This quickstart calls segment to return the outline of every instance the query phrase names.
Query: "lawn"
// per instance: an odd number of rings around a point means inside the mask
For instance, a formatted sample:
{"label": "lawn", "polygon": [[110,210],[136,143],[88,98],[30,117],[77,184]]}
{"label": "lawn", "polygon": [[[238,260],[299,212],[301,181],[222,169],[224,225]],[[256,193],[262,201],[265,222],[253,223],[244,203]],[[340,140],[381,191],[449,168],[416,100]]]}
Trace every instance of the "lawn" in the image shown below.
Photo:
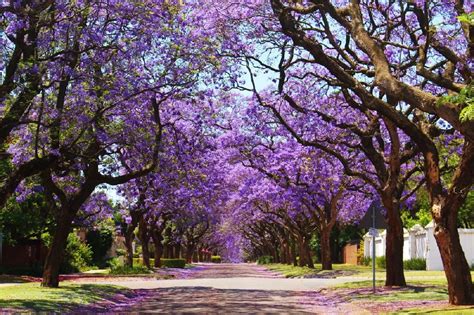
{"label": "lawn", "polygon": [[366,310],[370,313],[419,314],[474,314],[474,307],[452,306],[447,305],[448,298],[446,277],[443,271],[422,271],[406,270],[405,275],[408,285],[404,288],[384,288],[385,269],[376,269],[376,282],[377,290],[376,294],[372,294],[372,270],[370,266],[359,266],[343,264],[333,264],[333,271],[321,271],[321,265],[315,265],[316,269],[282,264],[263,265],[269,269],[280,273],[289,278],[296,277],[348,277],[353,278],[349,281],[324,290],[319,293],[327,295],[328,300],[333,299],[343,300]]}
{"label": "lawn", "polygon": [[[266,265],[261,265],[271,270],[278,272],[288,278],[299,277],[341,277],[348,276],[362,280],[367,280],[372,279],[372,271],[371,266],[366,266],[343,264],[333,264],[333,270],[321,270],[321,264],[315,264],[315,269],[311,269],[307,267],[302,267],[283,264],[268,264]],[[446,284],[446,279],[444,271],[431,271],[409,270],[405,270],[405,278],[409,283],[420,281],[429,284]],[[385,280],[385,269],[377,268],[376,271],[376,280]],[[471,273],[474,279],[474,271]]]}
{"label": "lawn", "polygon": [[112,298],[120,293],[125,294],[131,291],[122,287],[107,285],[77,284],[61,283],[59,288],[42,288],[38,282],[22,284],[2,287],[0,289],[0,311],[11,310],[34,312],[65,312],[74,310],[78,307]]}
{"label": "lawn", "polygon": [[[363,278],[370,275],[371,278],[372,274],[372,271],[370,267],[364,266],[341,264],[333,264],[333,270],[321,270],[322,268],[320,264],[315,264],[315,268],[313,269],[306,267],[302,267],[284,264],[267,264],[263,266],[273,271],[279,272],[288,278],[299,277],[327,277],[354,276]],[[376,269],[376,276],[379,277],[385,276],[385,272],[384,269]]]}

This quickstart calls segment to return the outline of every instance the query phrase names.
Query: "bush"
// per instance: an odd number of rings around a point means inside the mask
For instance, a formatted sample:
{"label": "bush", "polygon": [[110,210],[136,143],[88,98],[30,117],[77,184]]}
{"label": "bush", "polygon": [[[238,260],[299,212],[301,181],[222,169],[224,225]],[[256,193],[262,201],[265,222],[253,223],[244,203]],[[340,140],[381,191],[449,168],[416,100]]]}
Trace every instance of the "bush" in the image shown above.
{"label": "bush", "polygon": [[384,256],[379,256],[381,257],[376,257],[376,267],[379,268],[385,269],[386,267],[386,257]]}
{"label": "bush", "polygon": [[185,268],[186,262],[186,260],[184,259],[163,259],[163,258],[160,260],[162,267],[173,268]]}
{"label": "bush", "polygon": [[107,253],[111,246],[113,241],[113,233],[111,229],[105,228],[101,228],[103,229],[89,231],[86,236],[87,244],[89,244],[91,248],[92,252],[92,259],[93,263],[103,268],[106,264],[106,257]]}
{"label": "bush", "polygon": [[420,258],[413,258],[409,260],[405,260],[403,263],[404,267],[404,269],[409,270],[426,270],[426,259]]}
{"label": "bush", "polygon": [[221,256],[211,256],[211,262],[214,263],[221,263]]}
{"label": "bush", "polygon": [[[133,264],[136,265],[144,265],[143,260],[143,258],[133,258]],[[150,266],[153,267],[154,265],[154,258],[150,258],[149,261],[150,259]]]}
{"label": "bush", "polygon": [[360,259],[360,264],[364,266],[370,266],[372,261],[371,257],[369,257],[361,256]]}
{"label": "bush", "polygon": [[274,257],[266,255],[268,256],[260,256],[257,260],[257,264],[269,264],[273,263],[273,258]]}
{"label": "bush", "polygon": [[147,274],[151,271],[144,266],[142,265],[137,265],[132,267],[119,265],[114,265],[116,266],[112,266],[110,270],[110,274],[117,275],[141,274]]}
{"label": "bush", "polygon": [[84,269],[92,264],[92,251],[89,245],[83,243],[75,233],[70,233],[67,239],[67,243],[64,258],[60,268],[60,273],[71,273],[78,272]]}
{"label": "bush", "polygon": [[472,265],[471,263],[470,270],[473,271],[474,271],[474,262]]}

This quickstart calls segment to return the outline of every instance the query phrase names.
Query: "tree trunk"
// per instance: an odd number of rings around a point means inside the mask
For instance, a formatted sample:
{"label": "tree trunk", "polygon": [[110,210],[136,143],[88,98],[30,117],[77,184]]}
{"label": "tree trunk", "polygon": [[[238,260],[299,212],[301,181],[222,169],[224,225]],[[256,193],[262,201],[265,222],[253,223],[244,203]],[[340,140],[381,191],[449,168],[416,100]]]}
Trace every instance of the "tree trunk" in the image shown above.
{"label": "tree trunk", "polygon": [[193,258],[193,254],[195,251],[195,246],[192,244],[188,244],[186,247],[186,253],[185,257],[186,261],[188,264],[192,263]]}
{"label": "tree trunk", "polygon": [[385,249],[386,269],[386,277],[385,286],[406,286],[406,283],[404,275],[403,260],[404,234],[402,221],[400,215],[399,205],[393,202],[392,192],[387,193],[382,195],[382,202],[387,212],[386,251]]}
{"label": "tree trunk", "polygon": [[434,233],[440,252],[445,272],[448,282],[449,303],[457,305],[468,305],[474,303],[474,293],[471,275],[468,263],[460,243],[459,235],[456,222],[449,222],[454,220],[448,218],[448,225],[443,225],[438,217],[435,220],[435,228]]}
{"label": "tree trunk", "polygon": [[298,265],[296,249],[296,243],[294,238],[291,238],[290,242],[291,250],[291,257],[293,265],[293,266],[297,266]]}
{"label": "tree trunk", "polygon": [[161,234],[163,232],[162,231],[156,228],[155,228],[151,230],[151,236],[153,240],[154,246],[154,267],[159,268],[161,268],[161,260],[163,252],[163,246],[162,242],[163,238]]}
{"label": "tree trunk", "polygon": [[330,237],[330,231],[327,229],[323,229],[321,232],[321,254],[322,270],[332,270],[331,248]]}
{"label": "tree trunk", "polygon": [[124,264],[129,267],[133,267],[133,230],[135,230],[128,227],[125,233],[125,245],[126,249],[125,260]]}
{"label": "tree trunk", "polygon": [[150,261],[150,257],[149,246],[148,241],[144,243],[142,241],[142,252],[143,264],[149,269],[151,269]]}
{"label": "tree trunk", "polygon": [[303,240],[303,238],[301,237],[298,238],[299,261],[299,265],[300,267],[304,267],[306,264],[306,252]]}
{"label": "tree trunk", "polygon": [[163,250],[163,244],[162,246],[161,242],[154,242],[154,250],[155,248],[154,255],[154,267],[159,268],[161,268],[161,261]]}
{"label": "tree trunk", "polygon": [[71,230],[72,225],[72,221],[74,217],[75,212],[73,213],[68,209],[64,209],[62,208],[60,213],[63,213],[59,219],[58,224],[54,233],[52,243],[50,248],[46,257],[43,273],[43,277],[42,281],[41,286],[46,287],[58,287],[59,283],[59,270],[60,266],[67,242],[67,238]]}
{"label": "tree trunk", "polygon": [[425,172],[427,180],[427,185],[430,195],[432,216],[435,224],[434,231],[434,235],[438,245],[448,283],[448,287],[449,303],[457,305],[467,305],[474,304],[474,289],[468,264],[461,246],[457,226],[458,211],[465,201],[468,193],[473,184],[474,178],[474,141],[468,141],[466,138],[461,159],[453,177],[451,186],[447,192],[444,188],[442,184],[439,167],[439,158],[435,148],[428,152],[424,152],[425,164]]}
{"label": "tree trunk", "polygon": [[179,242],[177,242],[174,247],[174,258],[181,258],[181,243]]}
{"label": "tree trunk", "polygon": [[203,262],[203,258],[202,247],[198,247],[198,260],[199,262]]}
{"label": "tree trunk", "polygon": [[306,265],[310,268],[314,268],[314,264],[311,253],[310,247],[308,242],[308,238],[305,238],[304,241],[304,250],[306,257]]}
{"label": "tree trunk", "polygon": [[140,219],[139,226],[139,232],[140,240],[142,244],[142,252],[143,264],[149,269],[151,269],[150,260],[149,243],[150,237],[145,219],[143,217]]}

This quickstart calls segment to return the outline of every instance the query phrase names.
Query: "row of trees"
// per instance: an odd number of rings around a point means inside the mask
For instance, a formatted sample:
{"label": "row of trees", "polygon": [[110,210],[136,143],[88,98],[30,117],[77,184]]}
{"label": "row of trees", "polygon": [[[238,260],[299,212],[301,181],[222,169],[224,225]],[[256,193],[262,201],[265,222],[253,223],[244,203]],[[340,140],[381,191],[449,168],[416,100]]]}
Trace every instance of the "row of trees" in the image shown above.
{"label": "row of trees", "polygon": [[[451,304],[472,304],[474,291],[469,268],[458,238],[458,214],[472,188],[474,177],[474,123],[472,99],[472,12],[463,0],[443,1],[292,1],[272,0],[250,1],[140,1],[130,2],[100,1],[8,1],[0,6],[0,164],[0,206],[4,206],[9,197],[41,190],[53,217],[53,238],[44,269],[43,286],[57,286],[60,259],[72,226],[79,214],[97,211],[98,190],[115,184],[124,200],[125,236],[138,227],[141,239],[160,237],[172,221],[185,245],[193,248],[192,234],[207,226],[221,226],[222,243],[237,258],[243,243],[242,230],[228,224],[238,218],[276,222],[283,238],[289,237],[287,248],[297,243],[304,256],[308,235],[317,231],[327,254],[327,236],[337,221],[355,221],[373,198],[380,198],[387,215],[387,285],[407,285],[403,273],[403,228],[400,211],[411,204],[420,188],[428,193],[436,237],[446,273]],[[230,86],[244,92],[236,95],[224,93]],[[325,268],[330,268],[330,258],[323,254]],[[310,257],[302,260],[311,266]]]}
{"label": "row of trees", "polygon": [[[380,198],[386,211],[387,224],[387,285],[406,285],[402,262],[403,232],[400,215],[404,203],[422,186],[428,191],[436,238],[446,272],[450,302],[456,304],[472,304],[474,292],[469,267],[459,242],[458,227],[458,213],[472,188],[474,167],[474,123],[472,99],[472,14],[468,3],[462,1],[283,1],[279,0],[257,1],[240,8],[237,1],[229,1],[211,13],[219,28],[230,34],[239,24],[240,35],[226,52],[228,57],[240,59],[248,68],[250,82],[236,85],[252,93],[254,102],[274,115],[272,121],[260,122],[280,136],[281,128],[300,144],[324,152],[340,162],[344,175],[364,182],[367,189]],[[262,88],[261,76],[275,83]],[[446,158],[456,151],[457,158]]]}

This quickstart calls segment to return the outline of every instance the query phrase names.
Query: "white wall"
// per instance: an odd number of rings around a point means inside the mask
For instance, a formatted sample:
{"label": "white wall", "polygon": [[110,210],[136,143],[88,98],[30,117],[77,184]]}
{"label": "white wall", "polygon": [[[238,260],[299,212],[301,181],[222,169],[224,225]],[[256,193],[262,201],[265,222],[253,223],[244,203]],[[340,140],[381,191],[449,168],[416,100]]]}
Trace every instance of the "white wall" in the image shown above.
{"label": "white wall", "polygon": [[[434,237],[434,224],[430,223],[424,228],[420,226],[416,226],[404,233],[404,242],[403,259],[408,260],[412,258],[426,258],[427,270],[443,270],[442,262],[435,238]],[[460,239],[465,256],[470,266],[474,264],[474,229],[459,229]],[[375,239],[376,249],[376,257],[385,256],[386,231],[384,231]],[[364,254],[367,258],[372,256],[372,237],[367,234],[364,237]]]}

